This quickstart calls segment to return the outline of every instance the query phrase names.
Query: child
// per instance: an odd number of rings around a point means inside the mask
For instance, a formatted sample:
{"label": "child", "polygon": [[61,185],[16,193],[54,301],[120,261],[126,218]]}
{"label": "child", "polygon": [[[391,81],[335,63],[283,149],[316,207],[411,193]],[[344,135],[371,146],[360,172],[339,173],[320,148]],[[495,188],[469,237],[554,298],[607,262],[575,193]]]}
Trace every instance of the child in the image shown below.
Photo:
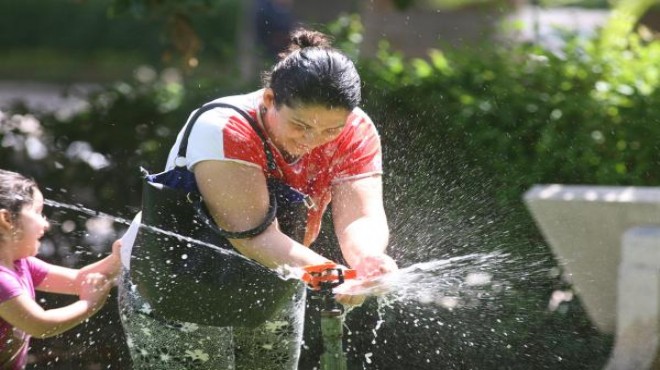
{"label": "child", "polygon": [[[106,299],[120,268],[119,241],[113,243],[112,254],[101,260],[80,269],[72,269],[50,264],[36,258],[40,239],[48,228],[49,224],[42,214],[44,199],[35,182],[17,173],[0,170],[0,369],[22,369],[26,366],[29,338],[33,336],[43,338],[57,335],[74,327],[93,315],[101,308]],[[47,292],[76,295],[80,298],[77,302],[61,308],[45,310],[35,301],[35,290]]]}

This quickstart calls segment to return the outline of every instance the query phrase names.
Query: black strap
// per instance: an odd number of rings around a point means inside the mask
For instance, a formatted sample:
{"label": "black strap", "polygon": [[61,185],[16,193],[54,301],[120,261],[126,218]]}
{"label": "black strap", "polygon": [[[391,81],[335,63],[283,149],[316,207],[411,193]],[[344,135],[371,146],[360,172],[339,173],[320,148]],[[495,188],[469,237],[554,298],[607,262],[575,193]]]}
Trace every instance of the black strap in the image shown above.
{"label": "black strap", "polygon": [[[216,102],[205,104],[196,111],[191,118],[184,132],[179,148],[178,157],[185,158],[187,150],[188,142],[192,129],[197,120],[203,113],[216,108],[226,108],[233,109],[246,119],[253,129],[261,139],[267,159],[267,163],[268,169],[272,171],[277,169],[273,154],[267,142],[266,138],[256,122],[249,114],[235,106],[225,103]],[[273,222],[276,217],[277,205],[275,194],[269,190],[269,208],[263,222],[254,228],[248,230],[235,232],[225,230],[219,227],[210,217],[201,197],[195,201],[195,210],[204,223],[218,234],[229,239],[243,239],[253,237],[262,233]]]}
{"label": "black strap", "polygon": [[187,153],[188,141],[190,135],[193,127],[197,120],[203,113],[216,108],[227,108],[235,110],[238,113],[245,118],[260,138],[263,144],[265,153],[267,158],[267,165],[269,170],[273,171],[277,169],[273,154],[267,142],[267,140],[257,123],[248,113],[237,107],[226,103],[217,102],[215,103],[209,103],[204,105],[197,110],[190,119],[183,136],[179,148],[178,157],[185,158]]}
{"label": "black strap", "polygon": [[194,209],[199,218],[211,229],[216,233],[221,236],[228,239],[245,239],[257,236],[264,232],[272,223],[275,219],[277,214],[277,204],[275,196],[273,192],[269,191],[269,208],[265,217],[262,223],[251,229],[242,231],[228,231],[219,227],[209,214],[202,200],[195,201],[194,205],[195,205]]}

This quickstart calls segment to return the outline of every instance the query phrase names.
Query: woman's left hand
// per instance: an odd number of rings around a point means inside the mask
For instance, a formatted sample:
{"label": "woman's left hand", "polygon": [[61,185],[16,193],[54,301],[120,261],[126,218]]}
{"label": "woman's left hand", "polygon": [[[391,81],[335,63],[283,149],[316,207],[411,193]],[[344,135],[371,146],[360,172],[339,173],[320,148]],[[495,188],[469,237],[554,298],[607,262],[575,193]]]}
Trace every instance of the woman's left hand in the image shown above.
{"label": "woman's left hand", "polygon": [[[385,274],[399,269],[396,263],[390,256],[383,254],[368,256],[362,259],[354,268],[357,274],[357,280],[354,285],[362,288],[369,287],[370,283],[369,281],[365,281],[361,285],[360,280],[369,280]],[[339,302],[348,306],[358,306],[362,304],[368,296],[366,295],[354,294],[336,294],[335,298]],[[353,281],[349,283],[353,286]]]}
{"label": "woman's left hand", "polygon": [[385,254],[380,254],[363,257],[354,267],[357,273],[358,279],[365,279],[372,278],[391,272],[398,270],[398,267],[395,261],[389,256]]}

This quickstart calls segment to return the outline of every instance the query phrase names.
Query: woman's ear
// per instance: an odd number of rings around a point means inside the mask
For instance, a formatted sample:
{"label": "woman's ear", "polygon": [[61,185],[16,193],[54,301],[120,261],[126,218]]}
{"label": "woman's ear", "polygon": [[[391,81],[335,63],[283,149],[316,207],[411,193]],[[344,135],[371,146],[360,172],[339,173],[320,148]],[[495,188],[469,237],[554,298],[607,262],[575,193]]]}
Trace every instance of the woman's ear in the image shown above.
{"label": "woman's ear", "polygon": [[264,106],[266,109],[270,109],[274,108],[275,102],[274,91],[270,88],[265,88],[263,94],[262,99]]}

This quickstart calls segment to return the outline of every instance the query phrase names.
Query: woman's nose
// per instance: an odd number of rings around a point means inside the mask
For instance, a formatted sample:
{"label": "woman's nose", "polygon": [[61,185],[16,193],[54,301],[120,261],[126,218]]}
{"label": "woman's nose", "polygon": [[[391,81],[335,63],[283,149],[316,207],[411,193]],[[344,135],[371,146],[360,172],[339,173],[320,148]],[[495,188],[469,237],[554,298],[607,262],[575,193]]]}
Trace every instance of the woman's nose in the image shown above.
{"label": "woman's nose", "polygon": [[307,130],[304,134],[303,137],[304,143],[308,146],[315,146],[320,140],[321,142],[321,135],[311,130]]}

